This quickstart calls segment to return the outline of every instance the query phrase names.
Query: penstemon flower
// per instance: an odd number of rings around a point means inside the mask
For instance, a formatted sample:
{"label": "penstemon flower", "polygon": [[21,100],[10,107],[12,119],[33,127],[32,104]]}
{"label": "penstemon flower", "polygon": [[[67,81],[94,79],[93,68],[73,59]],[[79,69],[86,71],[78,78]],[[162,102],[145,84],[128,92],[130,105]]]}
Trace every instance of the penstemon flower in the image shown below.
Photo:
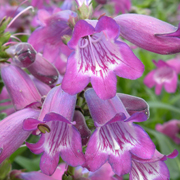
{"label": "penstemon flower", "polygon": [[180,144],[180,139],[179,135],[180,131],[180,120],[176,120],[174,119],[172,120],[171,120],[162,124],[156,124],[156,130],[170,137],[176,144]]}
{"label": "penstemon flower", "polygon": [[133,124],[133,122],[138,122],[145,121],[148,117],[142,112],[137,112],[130,116],[127,112],[120,99],[116,96],[113,98],[105,101],[99,98],[96,94],[93,89],[88,89],[85,93],[85,97],[91,114],[96,126],[96,129],[89,140],[85,154],[86,162],[86,167],[91,171],[95,171],[101,167],[106,161],[110,164],[113,170],[117,175],[121,176],[125,174],[130,172],[132,164],[132,160],[131,158],[132,154],[140,158],[145,159],[149,159],[154,155],[155,147],[152,141],[140,126]]}
{"label": "penstemon flower", "polygon": [[179,44],[180,44],[179,34],[180,32],[179,28],[160,20],[150,16],[138,14],[124,14],[118,16],[114,18],[117,23],[120,27],[121,30],[119,35],[136,45],[146,50],[160,54],[172,54],[180,52]]}
{"label": "penstemon flower", "polygon": [[144,80],[144,83],[147,87],[152,88],[154,85],[155,87],[155,92],[158,96],[161,92],[161,90],[163,86],[168,93],[174,93],[176,90],[177,86],[178,76],[177,76],[180,72],[180,59],[176,58],[178,59],[172,59],[165,62],[166,61],[159,60],[158,62],[154,61],[153,61],[154,63],[157,67],[157,69],[153,70],[149,73],[147,75]]}
{"label": "penstemon flower", "polygon": [[53,174],[58,164],[59,160],[59,156],[68,164],[72,166],[76,166],[84,164],[84,156],[82,152],[82,147],[80,134],[77,130],[73,125],[72,121],[75,105],[76,95],[72,96],[62,91],[61,86],[57,87],[54,87],[48,94],[43,105],[39,118],[37,119],[30,118],[25,120],[23,126],[24,130],[30,131],[43,128],[47,129],[46,133],[42,133],[39,141],[35,144],[26,143],[27,147],[34,153],[37,154],[44,153],[41,157],[40,166],[41,170],[44,174],[51,175]]}
{"label": "penstemon flower", "polygon": [[80,20],[76,23],[72,37],[68,44],[69,47],[75,51],[69,56],[67,64],[67,69],[62,82],[62,89],[66,92],[72,95],[82,91],[88,84],[90,82],[98,96],[102,99],[109,99],[115,96],[116,92],[116,75],[125,78],[132,79],[136,79],[140,77],[144,71],[144,67],[140,60],[136,57],[128,46],[128,45],[123,42],[117,40],[120,31],[119,27],[115,21],[111,18],[104,16],[97,21],[90,21]]}

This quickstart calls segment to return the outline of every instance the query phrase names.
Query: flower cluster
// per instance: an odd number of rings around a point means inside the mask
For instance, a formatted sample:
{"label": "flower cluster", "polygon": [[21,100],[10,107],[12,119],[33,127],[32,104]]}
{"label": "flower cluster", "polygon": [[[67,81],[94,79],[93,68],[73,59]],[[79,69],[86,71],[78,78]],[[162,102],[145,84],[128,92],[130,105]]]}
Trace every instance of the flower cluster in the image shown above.
{"label": "flower cluster", "polygon": [[[1,101],[10,97],[11,102],[5,102],[7,117],[0,121],[0,163],[2,163],[25,142],[25,146],[29,148],[31,152],[37,155],[41,154],[40,165],[41,172],[23,172],[19,170],[14,170],[9,173],[9,177],[27,180],[36,179],[42,180],[65,179],[69,176],[72,179],[95,180],[99,179],[122,180],[125,174],[129,174],[129,180],[166,180],[170,178],[169,171],[164,161],[168,158],[175,158],[179,152],[175,150],[169,155],[163,155],[156,149],[155,145],[143,128],[137,124],[146,121],[149,117],[149,107],[146,101],[141,98],[117,92],[117,76],[127,79],[134,80],[142,76],[145,67],[142,62],[138,59],[129,46],[121,39],[123,38],[146,50],[161,54],[170,54],[180,52],[179,28],[149,16],[136,14],[122,14],[113,18],[103,15],[92,20],[96,15],[90,0],[76,0],[76,10],[72,0],[66,0],[58,8],[53,3],[51,8],[44,8],[51,0],[39,1],[33,0],[32,5],[38,8],[37,16],[33,18],[32,25],[36,27],[26,42],[14,42],[11,35],[7,42],[3,43],[3,57],[0,48],[0,61],[1,75],[4,85],[1,96]],[[156,86],[156,94],[160,94],[163,84],[167,92],[175,92],[180,71],[180,60],[176,58],[165,62],[161,60],[153,62],[158,67],[147,75],[144,82],[148,87]],[[116,14],[130,10],[131,2],[114,0]],[[3,36],[15,21],[13,19],[2,32]],[[36,143],[29,142],[28,136],[37,136]],[[179,143],[179,138],[175,138],[173,132],[168,135]],[[159,126],[155,127],[166,134],[166,130]],[[105,4],[107,1],[96,1],[100,4]],[[88,125],[88,118],[93,126]],[[2,20],[0,28],[4,26]]]}

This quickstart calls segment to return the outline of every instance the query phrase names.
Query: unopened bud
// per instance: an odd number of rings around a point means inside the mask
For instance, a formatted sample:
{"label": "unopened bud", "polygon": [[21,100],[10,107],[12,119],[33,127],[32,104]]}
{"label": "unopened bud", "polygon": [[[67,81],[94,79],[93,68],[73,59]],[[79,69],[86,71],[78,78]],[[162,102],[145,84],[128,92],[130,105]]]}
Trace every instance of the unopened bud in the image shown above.
{"label": "unopened bud", "polygon": [[19,43],[17,44],[13,46],[12,46],[6,50],[7,51],[5,52],[11,56],[13,61],[17,66],[22,67],[27,67],[31,65],[35,60],[36,56],[36,52],[32,46],[28,43]]}

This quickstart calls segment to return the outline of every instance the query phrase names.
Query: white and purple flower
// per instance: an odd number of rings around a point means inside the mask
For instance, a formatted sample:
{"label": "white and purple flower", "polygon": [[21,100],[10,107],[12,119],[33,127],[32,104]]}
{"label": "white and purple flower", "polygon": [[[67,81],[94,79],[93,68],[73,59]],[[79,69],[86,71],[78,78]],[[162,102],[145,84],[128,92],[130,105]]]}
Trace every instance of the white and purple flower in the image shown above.
{"label": "white and purple flower", "polygon": [[145,121],[148,117],[142,112],[137,112],[130,116],[126,110],[123,104],[120,99],[116,95],[114,98],[107,100],[103,100],[99,98],[96,94],[93,89],[88,89],[85,93],[85,97],[92,117],[95,123],[96,129],[89,140],[85,154],[86,162],[86,167],[91,171],[95,171],[101,167],[106,161],[110,164],[113,170],[117,175],[121,176],[125,174],[130,172],[132,164],[132,155],[136,156],[143,159],[150,159],[153,155],[155,150],[155,146],[149,137],[143,129],[139,126],[132,123],[133,122],[138,122]]}
{"label": "white and purple flower", "polygon": [[72,95],[82,91],[88,84],[90,81],[94,89],[98,96],[102,99],[109,99],[115,96],[116,92],[116,75],[125,78],[131,79],[135,79],[139,78],[142,74],[144,70],[144,66],[141,62],[133,53],[127,44],[117,40],[120,32],[119,26],[117,24],[111,17],[102,16],[99,21],[80,20],[76,23],[72,37],[68,44],[69,47],[75,51],[69,56],[67,64],[67,69],[62,82],[62,89],[66,92]]}
{"label": "white and purple flower", "polygon": [[69,166],[76,166],[81,165],[85,162],[84,158],[84,154],[82,153],[82,149],[81,138],[80,134],[74,126],[72,122],[73,118],[74,111],[76,99],[76,95],[72,96],[62,91],[61,86],[53,88],[48,94],[45,100],[38,120],[31,118],[25,120],[23,126],[24,130],[30,131],[38,129],[47,129],[47,132],[41,134],[40,140],[35,144],[26,143],[27,146],[33,153],[38,154],[43,153],[40,163],[40,167],[42,172],[48,175],[52,175],[58,165],[59,159],[59,155]]}

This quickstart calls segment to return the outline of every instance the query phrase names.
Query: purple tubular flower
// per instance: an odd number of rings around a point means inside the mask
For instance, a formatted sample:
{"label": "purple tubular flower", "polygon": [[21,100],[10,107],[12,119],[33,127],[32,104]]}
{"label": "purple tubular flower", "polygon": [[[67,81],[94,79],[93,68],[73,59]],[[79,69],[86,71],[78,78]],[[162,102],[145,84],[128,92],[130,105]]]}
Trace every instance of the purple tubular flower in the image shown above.
{"label": "purple tubular flower", "polygon": [[131,116],[129,115],[120,99],[116,95],[114,98],[107,100],[103,100],[99,98],[96,94],[93,89],[88,89],[85,93],[85,97],[92,117],[94,121],[97,128],[92,135],[88,143],[85,155],[86,161],[86,167],[91,171],[95,171],[103,165],[107,160],[115,173],[119,176],[123,175],[130,172],[131,168],[131,158],[132,154],[133,154],[143,159],[150,159],[153,155],[155,150],[155,146],[149,137],[141,127],[132,123],[133,122],[139,122],[144,121],[148,118],[143,112],[139,112],[135,113]]}
{"label": "purple tubular flower", "polygon": [[[93,87],[98,96],[102,99],[108,99],[114,97],[116,93],[116,75],[124,78],[133,79],[139,78],[142,74],[144,70],[144,66],[125,43],[116,40],[119,35],[119,27],[115,21],[111,18],[104,16],[103,15],[97,23],[95,28],[90,24],[84,20],[79,20],[76,25],[71,39],[68,43],[69,47],[75,50],[68,58],[67,69],[62,82],[62,89],[72,95],[82,91],[87,85],[91,81]],[[94,23],[97,21],[93,21],[89,23]]]}
{"label": "purple tubular flower", "polygon": [[84,156],[82,152],[81,136],[77,130],[72,124],[73,115],[75,106],[76,99],[76,95],[72,96],[62,91],[61,86],[57,87],[54,87],[48,94],[43,105],[40,116],[38,117],[39,121],[35,119],[31,118],[25,120],[23,126],[24,130],[32,131],[37,129],[37,127],[44,126],[49,127],[49,133],[41,134],[40,140],[35,144],[25,143],[28,147],[33,153],[38,154],[43,153],[40,163],[40,167],[42,172],[48,175],[52,175],[56,168],[58,164],[59,160],[59,156],[68,164],[72,166],[76,166],[84,164]]}
{"label": "purple tubular flower", "polygon": [[156,126],[156,130],[170,137],[176,144],[180,144],[180,138],[178,136],[180,132],[180,120],[169,120],[171,121],[165,122],[165,123],[161,125],[162,124],[157,124]]}
{"label": "purple tubular flower", "polygon": [[22,69],[17,66],[11,65],[3,65],[1,68],[1,76],[6,88],[11,98],[13,104],[16,109],[17,110],[18,110],[31,105],[34,103],[37,103],[37,106],[40,105],[41,100],[41,96],[36,88],[34,84],[30,78]]}
{"label": "purple tubular flower", "polygon": [[159,62],[153,61],[154,63],[157,67],[157,69],[153,70],[146,76],[144,80],[144,84],[150,88],[152,88],[154,85],[155,87],[155,91],[157,95],[159,95],[164,84],[164,86],[165,90],[169,93],[173,93],[176,91],[178,78],[177,74],[180,73],[180,60],[178,59],[173,59],[165,62],[161,60],[157,61]]}
{"label": "purple tubular flower", "polygon": [[1,163],[7,158],[16,150],[20,147],[19,146],[23,144],[23,143],[28,137],[31,133],[32,132],[28,132],[22,129],[24,119],[29,118],[27,117],[33,118],[37,118],[39,114],[39,112],[38,110],[34,110],[30,108],[26,108],[22,110],[21,110],[10,115],[1,121],[0,122],[0,133],[1,131],[0,138],[0,163]]}
{"label": "purple tubular flower", "polygon": [[148,180],[148,179],[155,180],[166,180],[170,179],[170,176],[169,171],[165,163],[163,162],[168,158],[174,158],[178,155],[178,151],[176,150],[175,150],[169,155],[167,155],[167,156],[160,153],[156,150],[152,158],[147,160],[138,158],[137,157],[133,155],[132,158],[132,168],[130,174],[130,179],[128,180],[141,180],[139,179]]}
{"label": "purple tubular flower", "polygon": [[118,16],[114,18],[117,23],[120,27],[120,36],[121,36],[129,41],[134,44],[144,49],[155,53],[162,54],[171,54],[180,52],[180,40],[179,38],[180,34],[179,27],[174,27],[174,26],[163,21],[162,21],[150,16],[135,14],[124,14]]}
{"label": "purple tubular flower", "polygon": [[[49,62],[45,59],[44,59],[40,53],[37,53],[35,62],[32,64],[27,68],[32,75],[36,77],[36,78],[49,85],[51,85],[55,83],[58,79],[59,74],[56,68]],[[40,67],[42,68],[39,68]]]}

